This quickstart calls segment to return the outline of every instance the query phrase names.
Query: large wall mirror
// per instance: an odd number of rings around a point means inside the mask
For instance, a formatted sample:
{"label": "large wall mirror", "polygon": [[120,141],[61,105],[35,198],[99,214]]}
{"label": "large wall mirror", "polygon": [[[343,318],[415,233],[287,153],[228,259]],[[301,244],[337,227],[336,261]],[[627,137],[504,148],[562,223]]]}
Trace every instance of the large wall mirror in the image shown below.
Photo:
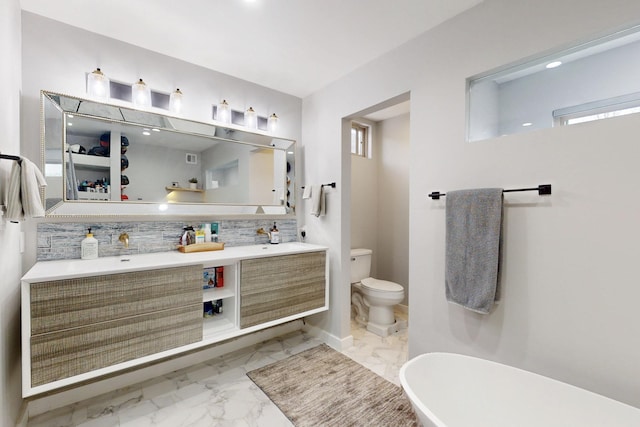
{"label": "large wall mirror", "polygon": [[218,214],[293,214],[295,206],[295,141],[271,136],[264,132],[250,132],[237,127],[225,127],[114,105],[43,91],[41,95],[42,107],[42,135],[44,171],[47,182],[44,199],[48,216],[87,215],[135,215],[158,214],[195,215]]}

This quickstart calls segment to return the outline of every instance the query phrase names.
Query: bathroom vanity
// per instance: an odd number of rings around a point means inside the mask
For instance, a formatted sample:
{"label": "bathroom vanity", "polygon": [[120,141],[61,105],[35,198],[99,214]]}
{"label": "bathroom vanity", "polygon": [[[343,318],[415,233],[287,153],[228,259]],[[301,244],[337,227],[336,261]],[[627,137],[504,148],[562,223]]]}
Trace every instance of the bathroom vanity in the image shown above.
{"label": "bathroom vanity", "polygon": [[[22,277],[22,341],[23,397],[32,396],[184,353],[326,310],[328,306],[328,267],[326,247],[302,243],[277,244],[226,248],[220,251],[191,253],[169,252],[102,258],[95,260],[67,260],[38,262]],[[223,287],[207,287],[206,272],[223,272]],[[204,318],[203,303],[214,302],[216,313]]]}

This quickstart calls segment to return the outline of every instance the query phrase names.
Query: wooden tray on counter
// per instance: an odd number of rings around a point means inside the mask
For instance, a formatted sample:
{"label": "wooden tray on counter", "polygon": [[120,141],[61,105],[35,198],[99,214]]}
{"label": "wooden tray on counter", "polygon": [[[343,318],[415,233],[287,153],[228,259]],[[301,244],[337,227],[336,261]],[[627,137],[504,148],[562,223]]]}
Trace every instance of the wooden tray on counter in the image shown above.
{"label": "wooden tray on counter", "polygon": [[185,245],[178,245],[178,251],[185,253],[222,250],[224,249],[224,242],[208,242],[206,243],[199,243],[183,246]]}

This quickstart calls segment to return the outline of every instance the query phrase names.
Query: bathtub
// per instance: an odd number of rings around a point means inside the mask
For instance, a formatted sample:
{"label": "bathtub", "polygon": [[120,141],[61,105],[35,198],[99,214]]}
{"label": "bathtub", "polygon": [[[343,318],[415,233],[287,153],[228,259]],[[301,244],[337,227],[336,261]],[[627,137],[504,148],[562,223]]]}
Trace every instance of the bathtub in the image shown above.
{"label": "bathtub", "polygon": [[400,382],[418,417],[424,427],[567,427],[640,426],[640,409],[622,403],[559,381],[513,367],[473,357],[448,353],[428,353],[416,357],[405,363],[400,370]]}

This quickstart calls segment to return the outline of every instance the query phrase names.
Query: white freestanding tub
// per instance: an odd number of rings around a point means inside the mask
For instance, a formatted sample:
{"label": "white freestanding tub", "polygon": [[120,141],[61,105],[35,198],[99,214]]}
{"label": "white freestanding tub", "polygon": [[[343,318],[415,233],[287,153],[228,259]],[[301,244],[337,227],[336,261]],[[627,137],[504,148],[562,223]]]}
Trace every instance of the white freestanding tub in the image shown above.
{"label": "white freestanding tub", "polygon": [[400,370],[400,380],[403,388],[410,400],[417,415],[424,427],[612,427],[640,427],[640,409],[556,380],[506,365],[473,357],[449,353],[428,353],[416,357],[405,363]]}

